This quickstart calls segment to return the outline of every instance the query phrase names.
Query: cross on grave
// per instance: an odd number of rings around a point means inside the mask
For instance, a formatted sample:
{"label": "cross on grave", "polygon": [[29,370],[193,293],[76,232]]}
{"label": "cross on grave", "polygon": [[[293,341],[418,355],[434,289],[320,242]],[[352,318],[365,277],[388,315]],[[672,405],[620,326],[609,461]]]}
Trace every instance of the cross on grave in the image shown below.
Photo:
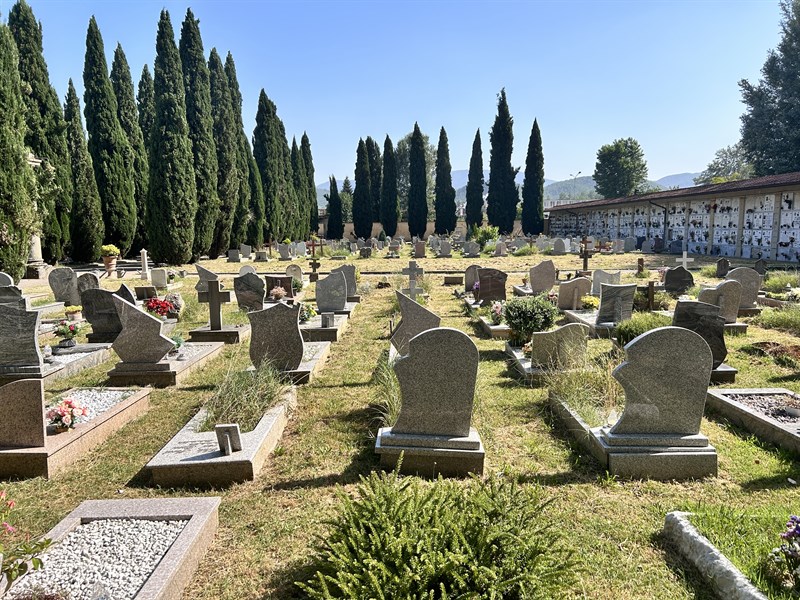
{"label": "cross on grave", "polygon": [[578,256],[582,259],[583,263],[583,273],[588,273],[588,260],[598,251],[589,250],[588,245],[588,239],[585,235],[580,243],[581,251]]}
{"label": "cross on grave", "polygon": [[676,262],[681,263],[684,269],[688,270],[688,263],[693,262],[695,260],[691,258],[687,258],[687,252],[685,249],[682,254],[682,257],[680,258],[675,259]]}
{"label": "cross on grave", "polygon": [[198,301],[202,303],[209,303],[210,330],[217,331],[222,330],[221,315],[221,304],[231,302],[231,295],[230,291],[221,291],[221,285],[219,280],[212,280],[208,282],[208,291],[204,292],[198,292]]}
{"label": "cross on grave", "polygon": [[312,238],[311,242],[307,245],[311,248],[312,257],[309,264],[313,272],[309,276],[309,281],[312,282],[318,281],[319,277],[317,270],[320,266],[320,261],[316,258],[315,251],[318,246],[321,250],[326,244],[321,240],[317,240]]}
{"label": "cross on grave", "polygon": [[409,278],[409,286],[407,290],[402,291],[415,300],[417,294],[422,292],[422,288],[416,287],[417,277],[424,274],[424,269],[417,267],[416,261],[409,261],[408,267],[403,269],[401,272],[402,275],[407,275]]}

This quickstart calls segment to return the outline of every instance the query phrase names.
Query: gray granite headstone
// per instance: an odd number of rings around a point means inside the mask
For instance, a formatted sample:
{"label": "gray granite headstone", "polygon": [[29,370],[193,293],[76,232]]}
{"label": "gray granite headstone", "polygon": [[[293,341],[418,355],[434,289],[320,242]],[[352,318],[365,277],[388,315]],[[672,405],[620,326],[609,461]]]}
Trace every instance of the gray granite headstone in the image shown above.
{"label": "gray granite headstone", "polygon": [[162,321],[140,310],[116,295],[112,295],[112,300],[116,308],[122,326],[122,330],[113,342],[112,348],[124,363],[133,364],[154,364],[160,362],[175,346],[174,342],[161,334]]}
{"label": "gray granite headstone", "polygon": [[121,284],[119,289],[114,293],[121,298],[132,304],[136,305],[136,297],[134,292],[125,284]]}
{"label": "gray granite headstone", "polygon": [[71,268],[65,267],[61,267],[52,270],[48,276],[48,282],[54,294],[55,302],[62,302],[68,306],[72,305],[75,306],[80,305],[80,295],[77,288],[77,275]]}
{"label": "gray granite headstone", "polygon": [[586,353],[589,328],[586,324],[571,323],[551,331],[541,332],[534,332],[531,337],[531,364],[550,369],[566,368],[579,363]]}
{"label": "gray granite headstone", "polygon": [[748,267],[738,267],[728,272],[726,279],[738,281],[742,286],[739,309],[757,307],[756,303],[759,290],[763,282],[763,276],[756,272],[755,270]]}
{"label": "gray granite headstone", "polygon": [[101,289],[90,289],[83,292],[81,296],[81,302],[84,316],[92,327],[91,342],[113,342],[123,329],[114,300],[115,296],[124,300],[132,305],[136,304],[129,289],[123,285],[117,292]]}
{"label": "gray granite headstone", "polygon": [[41,315],[39,311],[27,309],[27,300],[21,296],[17,302],[0,303],[0,370],[13,370],[17,367],[34,367],[34,371],[40,371],[43,364],[43,360],[38,343],[38,335]]}
{"label": "gray granite headstone", "polygon": [[10,304],[21,309],[29,309],[29,298],[23,296],[22,290],[16,286],[12,285],[10,286],[4,286],[0,287],[0,304]]}
{"label": "gray granite headstone", "polygon": [[484,267],[478,265],[470,265],[465,271],[465,292],[472,292],[474,285],[478,280],[478,270]]}
{"label": "gray granite headstone", "polygon": [[631,318],[632,314],[634,297],[636,290],[636,284],[619,285],[609,284],[602,284],[601,291],[600,304],[596,320],[596,324],[607,323],[617,323]]}
{"label": "gray granite headstone", "polygon": [[494,257],[503,257],[507,256],[507,245],[503,242],[498,242],[495,247]]}
{"label": "gray granite headstone", "polygon": [[236,263],[241,262],[241,255],[239,249],[229,249],[227,255],[227,262],[231,262]]}
{"label": "gray granite headstone", "polygon": [[599,296],[601,291],[602,284],[606,284],[619,285],[621,281],[621,272],[618,271],[613,273],[598,269],[593,271],[592,276],[592,285],[591,294],[595,296]]}
{"label": "gray granite headstone", "polygon": [[151,270],[151,281],[152,285],[158,289],[166,289],[168,282],[168,277],[167,270],[162,268],[155,268]]}
{"label": "gray granite headstone", "polygon": [[441,320],[439,316],[400,292],[396,291],[396,296],[401,310],[401,321],[395,329],[390,342],[400,354],[406,354],[408,350],[408,342],[416,335],[427,330],[439,327]]}
{"label": "gray granite headstone", "polygon": [[241,276],[246,274],[249,273],[253,274],[257,274],[257,272],[256,268],[251,265],[247,264],[241,267],[238,274]]}
{"label": "gray granite headstone", "polygon": [[44,409],[44,393],[42,380],[25,379],[3,385],[0,390],[0,447],[13,448],[40,448],[45,446],[46,434],[46,429]]}
{"label": "gray granite headstone", "polygon": [[462,250],[464,257],[473,258],[478,257],[480,253],[480,246],[475,242],[471,241],[467,241],[462,245]]}
{"label": "gray granite headstone", "polygon": [[249,245],[245,244],[241,244],[240,247],[240,251],[242,258],[249,259],[251,258],[252,252],[252,247]]}
{"label": "gray granite headstone", "polygon": [[346,264],[336,268],[331,269],[331,273],[336,273],[340,272],[344,274],[347,286],[347,292],[348,296],[355,296],[357,291],[356,282],[356,269],[354,265],[350,264]]}
{"label": "gray granite headstone", "polygon": [[446,240],[441,240],[439,247],[439,251],[438,256],[441,258],[451,258],[451,245],[450,241]]}
{"label": "gray granite headstone", "polygon": [[716,277],[720,278],[724,278],[730,270],[730,262],[727,258],[719,258],[716,262]]}
{"label": "gray granite headstone", "polygon": [[643,241],[641,248],[641,252],[644,254],[649,254],[653,253],[654,249],[654,244],[653,240],[648,239]]}
{"label": "gray granite headstone", "polygon": [[77,289],[79,298],[84,291],[90,289],[100,289],[100,284],[98,276],[92,272],[86,272],[77,277]]}
{"label": "gray granite headstone", "polygon": [[194,286],[197,292],[208,292],[208,281],[218,280],[219,276],[215,273],[197,264],[195,264],[199,279],[198,283]]}
{"label": "gray granite headstone", "polygon": [[590,294],[591,288],[591,282],[588,278],[582,277],[578,277],[560,283],[558,294],[558,308],[562,310],[578,310],[582,308],[582,303],[581,299],[585,296]]}
{"label": "gray granite headstone", "polygon": [[268,308],[248,313],[252,331],[249,351],[252,362],[257,369],[265,361],[270,361],[275,368],[281,371],[289,371],[296,370],[302,362],[304,351],[304,345],[299,324],[300,304],[289,305],[282,303],[276,303]]}
{"label": "gray granite headstone", "polygon": [[656,434],[670,436],[689,436],[698,434],[704,410],[706,396],[713,360],[710,348],[700,335],[689,330],[676,327],[664,327],[649,331],[637,337],[625,346],[626,360],[614,370],[613,375],[623,387],[626,399],[624,412],[611,430],[610,434]]}
{"label": "gray granite headstone", "polygon": [[724,329],[725,321],[720,315],[719,306],[702,302],[688,301],[679,301],[674,311],[672,325],[676,327],[681,327],[693,331],[701,336],[709,346],[712,353],[714,370],[723,363],[727,355],[727,350],[724,337]]}
{"label": "gray granite headstone", "polygon": [[280,260],[291,260],[290,249],[289,245],[281,243],[280,242],[277,246],[278,251],[280,256]]}
{"label": "gray granite headstone", "polygon": [[319,312],[333,312],[345,310],[347,297],[347,288],[345,275],[341,272],[332,272],[330,275],[316,282],[316,300]]}
{"label": "gray granite headstone", "polygon": [[0,272],[0,287],[14,286],[14,281],[11,276],[4,272]]}
{"label": "gray granite headstone", "polygon": [[555,284],[556,280],[556,269],[552,260],[546,260],[533,267],[529,271],[529,279],[528,284],[533,294],[545,293],[550,291]]}
{"label": "gray granite headstone", "polygon": [[419,241],[414,244],[414,258],[417,259],[425,258],[426,254],[426,246],[423,241]]}
{"label": "gray granite headstone", "polygon": [[763,259],[759,259],[754,263],[753,269],[762,276],[766,274],[767,268],[767,262]]}
{"label": "gray granite headstone", "polygon": [[394,363],[394,370],[398,380],[401,394],[401,410],[391,432],[397,434],[412,434],[469,437],[479,358],[478,350],[473,341],[462,331],[450,328],[434,328],[416,335],[408,342],[408,353]]}
{"label": "gray granite headstone", "polygon": [[302,282],[304,275],[302,268],[298,265],[294,264],[290,264],[292,265],[288,265],[285,271],[286,275],[298,280]]}
{"label": "gray granite headstone", "polygon": [[496,301],[506,301],[506,286],[507,274],[501,270],[490,268],[482,268],[478,270],[478,277],[479,289],[477,294],[477,298],[483,304]]}
{"label": "gray granite headstone", "polygon": [[624,247],[623,249],[626,253],[635,251],[636,247],[637,239],[631,236],[627,236],[629,237],[624,238]]}
{"label": "gray granite headstone", "polygon": [[248,311],[263,310],[266,294],[265,281],[255,273],[246,273],[234,278],[233,283],[233,287],[239,308]]}
{"label": "gray granite headstone", "polygon": [[739,310],[742,287],[738,281],[732,280],[725,280],[713,288],[706,288],[701,290],[698,296],[700,302],[716,305],[720,309],[719,313],[726,323],[736,323]]}
{"label": "gray granite headstone", "polygon": [[567,247],[564,240],[560,238],[556,238],[553,243],[552,254],[558,256],[565,255],[567,251]]}
{"label": "gray granite headstone", "polygon": [[686,269],[682,266],[667,269],[664,276],[664,288],[666,292],[674,294],[683,294],[694,285],[694,280],[691,272]]}

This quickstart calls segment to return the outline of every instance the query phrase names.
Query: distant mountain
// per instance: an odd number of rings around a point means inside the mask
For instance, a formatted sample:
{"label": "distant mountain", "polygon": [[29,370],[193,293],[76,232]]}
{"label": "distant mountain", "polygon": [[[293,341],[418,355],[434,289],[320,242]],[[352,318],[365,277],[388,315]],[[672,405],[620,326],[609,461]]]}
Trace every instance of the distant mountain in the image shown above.
{"label": "distant mountain", "polygon": [[664,189],[680,188],[691,187],[695,186],[693,179],[701,174],[699,173],[682,173],[680,174],[669,175],[657,180],[655,183]]}

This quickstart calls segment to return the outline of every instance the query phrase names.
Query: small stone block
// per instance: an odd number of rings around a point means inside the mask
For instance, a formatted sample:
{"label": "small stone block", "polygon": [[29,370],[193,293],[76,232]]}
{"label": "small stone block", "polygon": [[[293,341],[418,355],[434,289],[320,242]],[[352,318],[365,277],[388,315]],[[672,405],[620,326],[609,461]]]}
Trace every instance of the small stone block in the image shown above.
{"label": "small stone block", "polygon": [[444,275],[444,285],[463,285],[464,279],[464,275]]}
{"label": "small stone block", "polygon": [[238,424],[217,424],[215,427],[215,432],[220,449],[222,453],[228,456],[233,452],[238,452],[242,450],[241,432]]}

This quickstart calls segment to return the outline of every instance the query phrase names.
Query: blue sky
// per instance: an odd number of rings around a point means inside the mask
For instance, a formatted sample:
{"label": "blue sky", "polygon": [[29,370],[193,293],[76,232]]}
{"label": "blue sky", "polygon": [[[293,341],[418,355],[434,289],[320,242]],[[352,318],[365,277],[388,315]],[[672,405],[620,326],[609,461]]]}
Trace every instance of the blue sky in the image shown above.
{"label": "blue sky", "polygon": [[[448,132],[453,169],[467,169],[476,128],[481,130],[486,168],[489,160],[489,135],[499,90],[505,86],[515,126],[514,166],[523,165],[533,118],[538,118],[543,137],[546,177],[556,180],[593,172],[598,147],[617,138],[633,136],[642,144],[652,180],[673,173],[703,170],[717,149],[738,141],[742,106],[737,83],[741,78],[756,80],[767,54],[780,40],[780,13],[777,0],[504,1],[260,1],[256,0],[134,1],[28,0],[43,28],[45,54],[52,82],[63,100],[71,76],[81,96],[86,27],[92,13],[98,20],[110,64],[117,41],[124,47],[136,85],[144,63],[153,64],[158,15],[163,6],[169,10],[177,36],[188,6],[199,20],[206,51],[233,52],[244,100],[245,129],[252,135],[258,94],[262,86],[276,104],[290,136],[309,132],[318,184],[334,173],[340,180],[353,172],[358,138],[371,135],[381,143],[387,133],[395,142],[411,130],[416,120],[435,144],[441,126]],[[0,13],[5,21],[13,1],[0,0]]]}

